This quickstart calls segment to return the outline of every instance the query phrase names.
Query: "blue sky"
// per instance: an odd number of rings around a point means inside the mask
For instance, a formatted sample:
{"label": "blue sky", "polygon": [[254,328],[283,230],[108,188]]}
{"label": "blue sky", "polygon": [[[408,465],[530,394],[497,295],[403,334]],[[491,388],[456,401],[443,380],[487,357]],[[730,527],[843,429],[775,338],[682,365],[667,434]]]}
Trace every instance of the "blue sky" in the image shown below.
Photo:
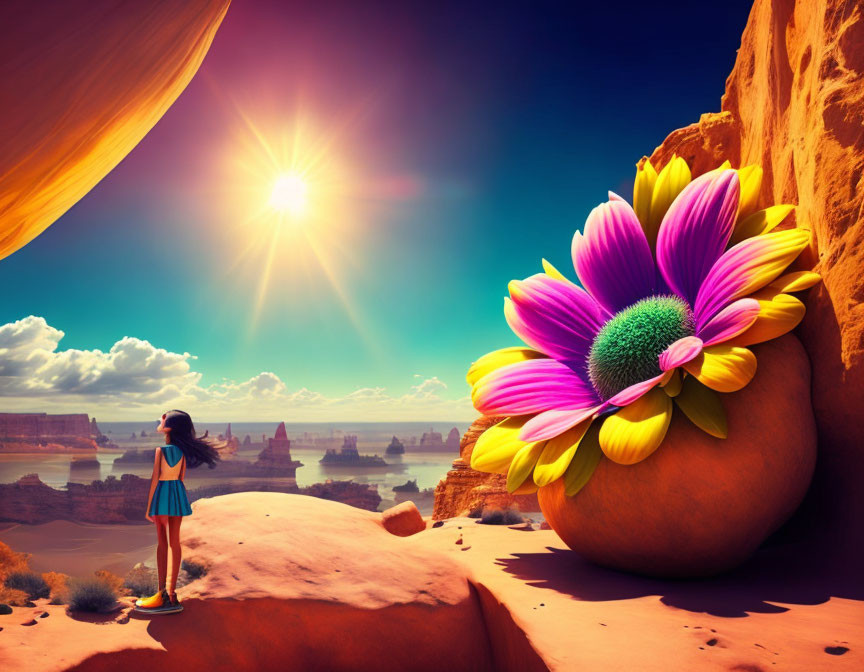
{"label": "blue sky", "polygon": [[[468,419],[472,416],[464,374],[471,361],[490,350],[519,343],[504,322],[502,308],[508,280],[538,273],[542,256],[573,277],[569,253],[571,237],[609,188],[629,198],[635,163],[674,130],[718,109],[749,9],[748,2],[726,2],[721,9],[683,1],[642,6],[575,7],[575,3],[291,4],[246,1],[232,6],[197,77],[139,146],[97,187],[38,238],[0,263],[0,354],[14,341],[21,361],[41,347],[43,366],[75,371],[49,379],[31,367],[0,383],[9,410],[67,411],[77,409],[108,420],[149,418],[166,404],[180,404],[213,421],[237,412],[249,420]],[[281,239],[265,274],[269,246],[258,222],[245,221],[238,186],[251,178],[239,166],[249,143],[245,115],[274,147],[304,120],[313,144],[327,145],[328,159],[351,177],[349,190],[323,194],[313,234],[321,261],[311,250],[301,222]],[[254,241],[256,250],[238,262],[238,249]]]}

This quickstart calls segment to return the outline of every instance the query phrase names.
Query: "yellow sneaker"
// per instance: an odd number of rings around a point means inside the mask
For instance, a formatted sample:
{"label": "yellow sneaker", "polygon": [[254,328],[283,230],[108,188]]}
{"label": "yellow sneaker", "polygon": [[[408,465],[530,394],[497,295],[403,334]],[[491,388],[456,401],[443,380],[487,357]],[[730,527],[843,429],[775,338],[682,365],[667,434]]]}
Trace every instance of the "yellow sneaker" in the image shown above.
{"label": "yellow sneaker", "polygon": [[170,601],[166,590],[162,589],[152,596],[145,598],[139,598],[136,602],[136,607],[151,608],[159,607]]}

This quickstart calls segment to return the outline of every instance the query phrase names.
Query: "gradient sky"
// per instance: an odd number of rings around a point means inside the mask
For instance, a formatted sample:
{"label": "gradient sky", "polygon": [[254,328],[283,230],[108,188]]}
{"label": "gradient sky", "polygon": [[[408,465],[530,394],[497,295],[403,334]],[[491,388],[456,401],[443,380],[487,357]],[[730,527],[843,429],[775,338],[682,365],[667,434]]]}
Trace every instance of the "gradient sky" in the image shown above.
{"label": "gradient sky", "polygon": [[[126,336],[177,355],[170,365],[201,388],[228,383],[243,400],[231,408],[251,419],[360,419],[382,394],[387,400],[374,419],[467,419],[472,416],[464,374],[471,361],[488,351],[519,343],[502,318],[507,281],[539,272],[542,256],[574,278],[569,253],[572,234],[611,188],[630,200],[636,160],[652,151],[670,131],[698,120],[702,112],[717,111],[751,3],[731,0],[721,6],[678,1],[637,6],[565,3],[269,2],[246,0],[231,7],[197,76],[153,130],[103,182],[33,242],[0,263],[0,326],[34,315],[64,333],[56,350],[108,351]],[[261,295],[268,248],[262,225],[249,219],[249,163],[256,159],[250,124],[275,148],[303,123],[305,151],[326,154],[322,175],[339,173],[341,187],[332,189],[316,223],[317,257],[300,231],[282,237]],[[82,411],[108,420],[149,418],[177,389],[148,383],[137,403],[135,384],[114,383],[114,389],[69,385],[70,405],[59,392],[29,400],[7,385],[8,410]],[[279,410],[254,417],[256,377],[266,371],[284,384]],[[327,407],[294,415],[287,406],[301,399]],[[213,401],[204,415],[224,418]],[[237,252],[249,243],[253,251],[240,259]]]}

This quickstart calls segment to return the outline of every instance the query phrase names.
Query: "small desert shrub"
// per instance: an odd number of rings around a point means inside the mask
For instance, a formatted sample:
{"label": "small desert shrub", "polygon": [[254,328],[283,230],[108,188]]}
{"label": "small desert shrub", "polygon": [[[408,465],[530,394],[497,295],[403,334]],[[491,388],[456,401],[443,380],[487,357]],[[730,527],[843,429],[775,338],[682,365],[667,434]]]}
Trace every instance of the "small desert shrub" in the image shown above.
{"label": "small desert shrub", "polygon": [[0,603],[0,615],[5,615],[12,614],[13,612],[12,608],[8,604],[2,603]]}
{"label": "small desert shrub", "polygon": [[40,574],[32,571],[27,570],[25,571],[16,571],[7,575],[4,583],[5,587],[15,590],[20,590],[26,593],[30,599],[47,598],[50,594],[50,588],[43,578]]}
{"label": "small desert shrub", "polygon": [[124,578],[114,574],[106,570],[97,570],[94,574],[96,577],[106,582],[117,595],[124,594]]}
{"label": "small desert shrub", "polygon": [[28,570],[28,562],[30,554],[14,552],[7,544],[0,542],[0,582],[1,584],[10,573],[24,571]]}
{"label": "small desert shrub", "polygon": [[484,524],[499,525],[512,525],[524,522],[523,516],[517,510],[509,509],[487,509],[483,511],[480,522]]}
{"label": "small desert shrub", "polygon": [[21,590],[8,588],[4,586],[0,586],[0,603],[1,603],[13,606],[24,606],[30,602],[30,599],[27,593]]}
{"label": "small desert shrub", "polygon": [[42,574],[42,578],[49,587],[50,591],[50,604],[65,604],[68,599],[68,576],[64,574],[55,572],[47,572]]}
{"label": "small desert shrub", "polygon": [[158,578],[156,569],[148,567],[142,563],[138,563],[133,569],[129,571],[125,577],[123,585],[131,594],[138,597],[143,596],[149,596],[156,593],[157,587],[157,582]]}
{"label": "small desert shrub", "polygon": [[117,594],[111,585],[105,579],[95,576],[89,577],[72,579],[69,583],[69,609],[73,611],[96,612],[102,612],[107,611],[115,605],[117,600]]}
{"label": "small desert shrub", "polygon": [[204,564],[191,560],[183,560],[181,563],[181,569],[185,571],[189,576],[189,580],[193,580],[198,579],[207,574],[207,568]]}

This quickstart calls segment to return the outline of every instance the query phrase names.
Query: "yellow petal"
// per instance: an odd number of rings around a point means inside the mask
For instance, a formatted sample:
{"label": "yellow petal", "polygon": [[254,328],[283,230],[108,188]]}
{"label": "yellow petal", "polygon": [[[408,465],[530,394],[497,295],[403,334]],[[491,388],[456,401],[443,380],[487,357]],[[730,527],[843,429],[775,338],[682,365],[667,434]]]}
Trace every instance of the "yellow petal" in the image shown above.
{"label": "yellow petal", "polygon": [[526,347],[514,346],[493,351],[482,356],[471,365],[466,376],[467,383],[472,386],[481,378],[492,371],[509,364],[526,360],[547,357],[543,353]]}
{"label": "yellow petal", "polygon": [[599,441],[605,455],[615,462],[621,464],[633,464],[643,460],[657,449],[665,436],[672,414],[672,401],[661,388],[655,387],[634,402],[622,408],[616,413],[606,418],[599,433]]}
{"label": "yellow petal", "polygon": [[744,167],[738,170],[740,189],[740,193],[738,213],[738,219],[746,217],[754,212],[758,206],[758,201],[761,189],[763,175],[763,171],[761,167],[756,164]]}
{"label": "yellow petal", "polygon": [[817,273],[810,271],[798,271],[785,274],[770,283],[768,286],[780,292],[788,293],[801,291],[809,288],[816,284],[821,280],[821,276]]}
{"label": "yellow petal", "polygon": [[533,480],[539,486],[547,485],[561,477],[565,472],[578,448],[583,437],[593,419],[589,418],[560,435],[548,440],[538,460],[534,470]]}
{"label": "yellow petal", "polygon": [[677,368],[671,371],[671,375],[665,384],[661,383],[661,387],[668,396],[673,398],[680,394],[682,383],[682,378]]}
{"label": "yellow petal", "polygon": [[603,454],[599,441],[600,423],[593,423],[584,436],[563,477],[566,495],[573,496],[581,490],[593,474]]}
{"label": "yellow petal", "polygon": [[470,464],[471,468],[481,472],[506,474],[515,455],[521,449],[528,443],[518,439],[519,430],[532,415],[510,417],[488,428],[480,435],[473,449]]}
{"label": "yellow petal", "polygon": [[541,453],[545,445],[546,441],[540,441],[527,444],[520,449],[514,456],[507,474],[507,478],[506,485],[508,492],[513,493],[525,483],[526,479],[531,479],[532,472]]}
{"label": "yellow petal", "polygon": [[649,223],[646,229],[646,235],[652,248],[655,244],[659,227],[666,212],[671,204],[678,195],[691,181],[691,172],[685,160],[676,156],[659,172],[652,195]]}
{"label": "yellow petal", "polygon": [[683,381],[681,392],[675,399],[675,403],[694,424],[707,433],[718,438],[727,438],[728,430],[725,410],[718,394],[698,381],[693,376],[689,376]]}
{"label": "yellow petal", "polygon": [[646,160],[642,167],[638,169],[634,184],[633,208],[644,230],[647,226],[649,221],[652,196],[657,178],[657,173],[650,161]]}
{"label": "yellow petal", "polygon": [[530,476],[523,482],[524,483],[509,494],[518,495],[525,495],[535,493],[539,488]]}
{"label": "yellow petal", "polygon": [[768,233],[778,225],[796,208],[792,204],[779,204],[756,212],[738,221],[729,243],[733,245],[747,238]]}
{"label": "yellow petal", "polygon": [[746,348],[725,343],[704,348],[698,357],[682,365],[686,371],[692,375],[703,384],[718,392],[733,392],[741,389],[748,384],[755,374],[757,364],[755,355]]}
{"label": "yellow petal", "polygon": [[[776,280],[783,272],[810,243],[810,233],[802,229],[791,229],[764,234],[743,244],[749,247],[751,253],[741,257],[741,264],[735,273],[746,282],[727,299],[730,301],[747,296]],[[730,247],[729,253],[735,249]]]}
{"label": "yellow petal", "polygon": [[806,309],[803,303],[795,297],[778,291],[771,286],[753,294],[749,297],[757,300],[760,305],[760,310],[754,323],[744,332],[726,343],[737,346],[746,346],[764,342],[778,337],[794,329],[801,321],[805,315]]}
{"label": "yellow petal", "polygon": [[559,271],[549,262],[545,258],[541,260],[541,261],[544,272],[549,276],[563,281],[572,282]]}

